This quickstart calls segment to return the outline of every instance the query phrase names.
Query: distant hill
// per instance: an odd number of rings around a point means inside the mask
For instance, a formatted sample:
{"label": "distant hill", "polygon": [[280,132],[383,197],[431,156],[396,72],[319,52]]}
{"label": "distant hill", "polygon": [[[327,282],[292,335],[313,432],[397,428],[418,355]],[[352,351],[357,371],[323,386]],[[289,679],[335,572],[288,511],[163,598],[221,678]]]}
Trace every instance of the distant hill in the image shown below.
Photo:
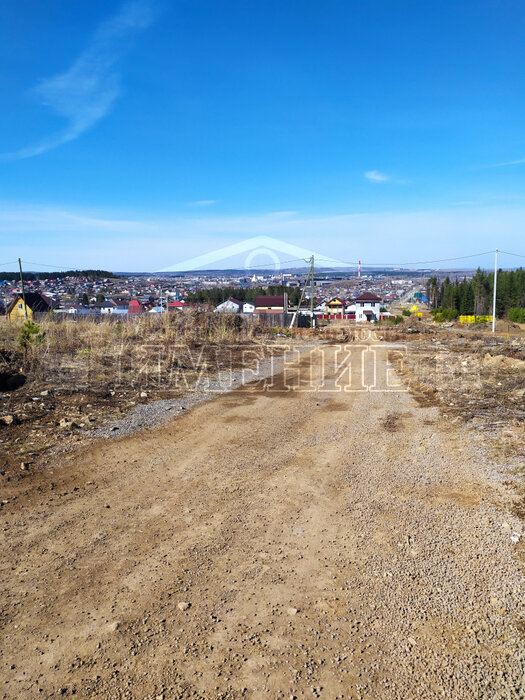
{"label": "distant hill", "polygon": [[[62,279],[69,277],[86,277],[92,280],[118,277],[120,275],[104,270],[68,270],[70,271],[52,272],[23,272],[24,281],[37,280]],[[15,281],[19,279],[19,272],[0,272],[0,280],[5,281]]]}

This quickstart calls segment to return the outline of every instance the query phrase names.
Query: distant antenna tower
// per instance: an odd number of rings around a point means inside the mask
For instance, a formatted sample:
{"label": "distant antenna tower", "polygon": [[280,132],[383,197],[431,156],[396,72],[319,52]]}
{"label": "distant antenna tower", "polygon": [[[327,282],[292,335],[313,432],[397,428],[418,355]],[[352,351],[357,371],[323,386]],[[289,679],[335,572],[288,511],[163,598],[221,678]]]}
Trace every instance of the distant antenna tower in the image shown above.
{"label": "distant antenna tower", "polygon": [[358,279],[361,279],[361,262],[359,259],[358,264]]}

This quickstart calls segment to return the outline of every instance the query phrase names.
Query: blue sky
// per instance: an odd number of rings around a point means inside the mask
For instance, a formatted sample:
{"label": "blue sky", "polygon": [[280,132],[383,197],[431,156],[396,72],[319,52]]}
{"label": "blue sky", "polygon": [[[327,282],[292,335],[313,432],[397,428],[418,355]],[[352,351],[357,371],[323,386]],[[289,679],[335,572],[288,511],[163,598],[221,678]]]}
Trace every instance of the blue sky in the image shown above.
{"label": "blue sky", "polygon": [[[341,259],[387,262],[444,258],[498,248],[525,254],[525,4],[520,0],[377,0],[370,2],[343,0],[204,0],[113,2],[20,0],[0,5],[0,86],[4,105],[0,135],[0,262],[21,258],[51,265],[101,267],[118,270],[155,270],[253,236],[267,235]],[[478,261],[490,266],[490,256]]]}

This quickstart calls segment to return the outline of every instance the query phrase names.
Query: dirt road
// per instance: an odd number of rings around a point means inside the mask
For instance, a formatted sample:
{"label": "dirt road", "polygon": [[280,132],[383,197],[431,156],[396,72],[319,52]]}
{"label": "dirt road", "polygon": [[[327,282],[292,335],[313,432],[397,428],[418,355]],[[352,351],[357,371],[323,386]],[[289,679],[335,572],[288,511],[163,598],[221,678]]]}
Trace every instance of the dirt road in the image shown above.
{"label": "dirt road", "polygon": [[[1,579],[0,698],[68,697],[143,698],[517,698],[522,693],[523,643],[519,606],[524,593],[512,537],[519,523],[504,510],[504,488],[490,478],[488,465],[459,429],[441,424],[437,408],[423,408],[407,392],[337,392],[335,348],[325,348],[324,370],[318,348],[302,358],[285,379],[307,390],[306,381],[329,377],[322,391],[284,391],[283,375],[270,388],[252,384],[197,407],[161,429],[102,443],[69,461],[32,476],[15,504],[3,507]],[[379,375],[385,370],[386,348],[376,349]],[[360,384],[355,362],[352,386]]]}

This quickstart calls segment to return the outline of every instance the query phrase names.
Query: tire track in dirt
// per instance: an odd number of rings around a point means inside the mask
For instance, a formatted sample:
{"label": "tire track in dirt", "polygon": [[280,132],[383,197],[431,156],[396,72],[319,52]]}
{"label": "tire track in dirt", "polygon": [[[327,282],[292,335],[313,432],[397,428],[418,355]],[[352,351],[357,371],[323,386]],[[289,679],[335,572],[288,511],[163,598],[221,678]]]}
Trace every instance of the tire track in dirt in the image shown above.
{"label": "tire track in dirt", "polygon": [[[476,455],[467,450],[460,434],[441,426],[436,408],[420,408],[407,393],[334,392],[329,380],[323,392],[285,391],[284,376],[278,376],[270,389],[262,383],[247,386],[199,406],[163,428],[92,448],[71,463],[53,468],[54,489],[35,490],[22,509],[4,513],[2,576],[1,686],[4,698],[47,697],[57,693],[87,697],[136,698],[338,697],[349,698],[518,697],[522,659],[518,627],[522,581],[508,538],[509,516],[492,506],[492,488]],[[287,376],[319,379],[321,371],[318,347]],[[333,348],[327,348],[326,367],[332,381],[339,372]],[[386,362],[386,350],[378,349],[378,362]]]}

